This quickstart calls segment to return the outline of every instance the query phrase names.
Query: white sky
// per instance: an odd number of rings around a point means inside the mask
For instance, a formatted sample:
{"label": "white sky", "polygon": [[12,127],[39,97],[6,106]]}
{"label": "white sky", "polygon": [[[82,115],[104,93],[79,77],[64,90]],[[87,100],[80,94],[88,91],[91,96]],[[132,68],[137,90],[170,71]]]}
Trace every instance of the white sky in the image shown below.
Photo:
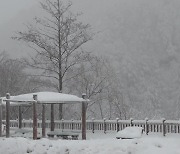
{"label": "white sky", "polygon": [[[4,51],[8,52],[11,56],[15,57],[19,57],[26,56],[28,52],[29,53],[32,53],[32,49],[26,47],[23,43],[16,40],[11,39],[12,35],[14,37],[16,32],[21,31],[25,28],[24,24],[29,23],[31,23],[33,18],[40,15],[41,13],[40,9],[39,1],[45,1],[43,0],[0,0],[0,52]],[[72,11],[77,12],[83,12],[83,16],[81,18],[82,22],[87,23],[88,23],[93,26],[96,30],[94,31],[99,31],[99,29],[95,27],[101,25],[100,28],[103,29],[101,22],[105,18],[106,20],[106,15],[103,15],[107,12],[106,11],[113,7],[112,3],[114,2],[118,2],[120,0],[113,0],[113,2],[112,1],[108,0],[73,0],[75,1],[71,0],[73,2],[73,6]],[[64,0],[62,1],[66,1],[68,0]]]}
{"label": "white sky", "polygon": [[39,5],[39,0],[0,0],[0,52],[5,51],[7,52],[14,57],[22,57],[22,56],[27,54],[27,53],[24,47],[18,42],[11,39],[11,38],[15,33],[17,31],[24,27],[23,23],[25,23],[30,20],[31,22],[31,16],[34,17],[34,12],[36,12],[36,11],[31,9]]}
{"label": "white sky", "polygon": [[39,1],[37,0],[0,0],[0,24],[3,24],[7,22],[13,18],[20,12],[23,10],[27,9],[31,7],[36,3]]}

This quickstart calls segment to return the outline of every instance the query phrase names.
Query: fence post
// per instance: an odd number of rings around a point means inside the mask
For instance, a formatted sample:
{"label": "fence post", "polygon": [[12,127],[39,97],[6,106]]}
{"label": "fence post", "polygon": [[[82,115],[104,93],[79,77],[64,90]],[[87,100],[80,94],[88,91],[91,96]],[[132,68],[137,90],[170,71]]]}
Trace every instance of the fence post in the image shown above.
{"label": "fence post", "polygon": [[62,133],[64,129],[64,119],[62,119]]}
{"label": "fence post", "polygon": [[[34,127],[33,126],[33,121],[34,120],[30,119],[30,128]],[[26,119],[23,119],[24,126],[25,128],[25,125],[24,120]]]}
{"label": "fence post", "polygon": [[16,122],[15,128],[16,126],[18,129],[18,123],[19,119],[17,117]]}
{"label": "fence post", "polygon": [[94,133],[95,126],[94,121],[96,119],[92,118],[92,133]]}
{"label": "fence post", "polygon": [[130,118],[130,125],[132,128],[133,124],[133,118]]}
{"label": "fence post", "polygon": [[148,118],[145,118],[145,130],[143,130],[147,133],[145,134],[148,135],[149,131]]}
{"label": "fence post", "polygon": [[165,122],[165,118],[163,118],[162,121],[162,128],[163,136],[167,135],[166,134],[166,129]]}
{"label": "fence post", "polygon": [[178,129],[179,130],[177,130],[179,134],[180,132],[180,125],[179,124],[177,125]]}
{"label": "fence post", "polygon": [[[25,119],[22,119],[22,127],[25,127],[23,128],[28,127],[28,123],[26,126]],[[30,121],[31,125],[30,129],[31,127],[32,129],[32,125],[33,121]]]}
{"label": "fence post", "polygon": [[119,130],[119,118],[116,118],[116,122],[117,126],[116,129],[118,133]]}
{"label": "fence post", "polygon": [[103,119],[104,132],[106,135],[106,118]]}
{"label": "fence post", "polygon": [[73,125],[74,127],[73,120],[72,118],[71,122],[72,120],[71,127],[72,131],[73,129]]}

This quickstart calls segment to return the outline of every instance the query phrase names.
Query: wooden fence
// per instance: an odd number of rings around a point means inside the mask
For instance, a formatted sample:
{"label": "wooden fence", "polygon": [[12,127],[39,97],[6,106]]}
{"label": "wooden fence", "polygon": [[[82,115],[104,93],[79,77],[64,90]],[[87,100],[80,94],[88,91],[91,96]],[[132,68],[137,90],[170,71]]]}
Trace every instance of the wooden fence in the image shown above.
{"label": "wooden fence", "polygon": [[[160,120],[147,120],[149,119],[141,120],[132,120],[134,119],[126,120],[118,120],[120,119],[112,120],[105,120],[107,119],[101,120],[97,120],[91,119],[93,120],[89,120],[85,121],[87,122],[86,128],[88,131],[92,131],[92,133],[95,133],[97,131],[102,131],[105,133],[109,131],[117,131],[117,132],[125,128],[125,127],[134,126],[138,126],[143,128],[145,133],[147,134],[150,132],[155,132],[162,133],[165,137],[165,134],[170,133],[180,133],[180,121],[176,120],[164,120],[166,119]],[[78,130],[81,131],[81,120],[56,120],[55,123],[55,129]],[[32,128],[33,124],[33,122],[30,118],[30,120],[23,120],[22,123],[22,127],[25,128]],[[10,123],[10,127],[18,127],[18,120],[11,120]],[[50,128],[50,121],[48,120],[46,120],[46,128]],[[42,128],[42,124],[41,120],[38,120],[38,128]],[[5,123],[5,120],[3,120],[3,123]]]}

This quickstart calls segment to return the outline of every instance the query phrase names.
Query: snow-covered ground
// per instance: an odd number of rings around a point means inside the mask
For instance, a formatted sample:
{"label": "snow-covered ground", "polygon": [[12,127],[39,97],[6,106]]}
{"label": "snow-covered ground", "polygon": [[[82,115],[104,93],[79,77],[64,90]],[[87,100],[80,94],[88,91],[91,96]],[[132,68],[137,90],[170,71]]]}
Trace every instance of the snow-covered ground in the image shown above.
{"label": "snow-covered ground", "polygon": [[24,154],[28,153],[33,154],[180,154],[180,135],[176,134],[170,134],[164,137],[160,134],[155,134],[157,135],[151,134],[147,136],[143,135],[141,139],[123,139],[125,140],[119,139],[115,139],[116,133],[109,133],[105,134],[96,132],[95,134],[90,133],[86,134],[88,139],[86,141],[78,140],[62,140],[48,139],[46,138],[34,141],[30,139],[24,138],[0,138],[0,154]]}

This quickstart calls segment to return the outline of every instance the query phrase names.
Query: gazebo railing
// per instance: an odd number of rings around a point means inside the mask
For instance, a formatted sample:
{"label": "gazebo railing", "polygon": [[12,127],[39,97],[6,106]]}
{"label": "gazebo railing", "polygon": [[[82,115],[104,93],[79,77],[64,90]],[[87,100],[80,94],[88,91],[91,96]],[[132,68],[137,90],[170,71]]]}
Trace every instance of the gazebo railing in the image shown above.
{"label": "gazebo railing", "polygon": [[[109,131],[119,131],[125,128],[125,127],[134,126],[138,126],[143,128],[145,133],[147,134],[151,132],[156,132],[161,133],[164,135],[168,133],[180,133],[180,121],[176,120],[164,120],[166,119],[160,120],[147,120],[149,119],[141,120],[132,120],[134,119],[126,120],[118,120],[120,119],[112,120],[107,120],[105,119],[101,120],[97,120],[93,119],[91,120],[87,120],[86,123],[86,128],[88,131],[92,131],[94,133],[97,131],[102,131],[105,133]],[[57,129],[76,130],[81,131],[82,123],[81,125],[81,120],[56,120],[55,123],[55,129]],[[22,120],[22,127],[25,128],[31,128],[33,127],[33,123],[32,119],[28,119],[30,120]],[[10,120],[10,127],[16,128],[17,126],[18,128],[18,120]],[[50,128],[50,120],[46,120],[46,128]],[[42,128],[42,124],[41,120],[38,120],[38,128]],[[4,125],[5,124],[5,120],[3,120]]]}

